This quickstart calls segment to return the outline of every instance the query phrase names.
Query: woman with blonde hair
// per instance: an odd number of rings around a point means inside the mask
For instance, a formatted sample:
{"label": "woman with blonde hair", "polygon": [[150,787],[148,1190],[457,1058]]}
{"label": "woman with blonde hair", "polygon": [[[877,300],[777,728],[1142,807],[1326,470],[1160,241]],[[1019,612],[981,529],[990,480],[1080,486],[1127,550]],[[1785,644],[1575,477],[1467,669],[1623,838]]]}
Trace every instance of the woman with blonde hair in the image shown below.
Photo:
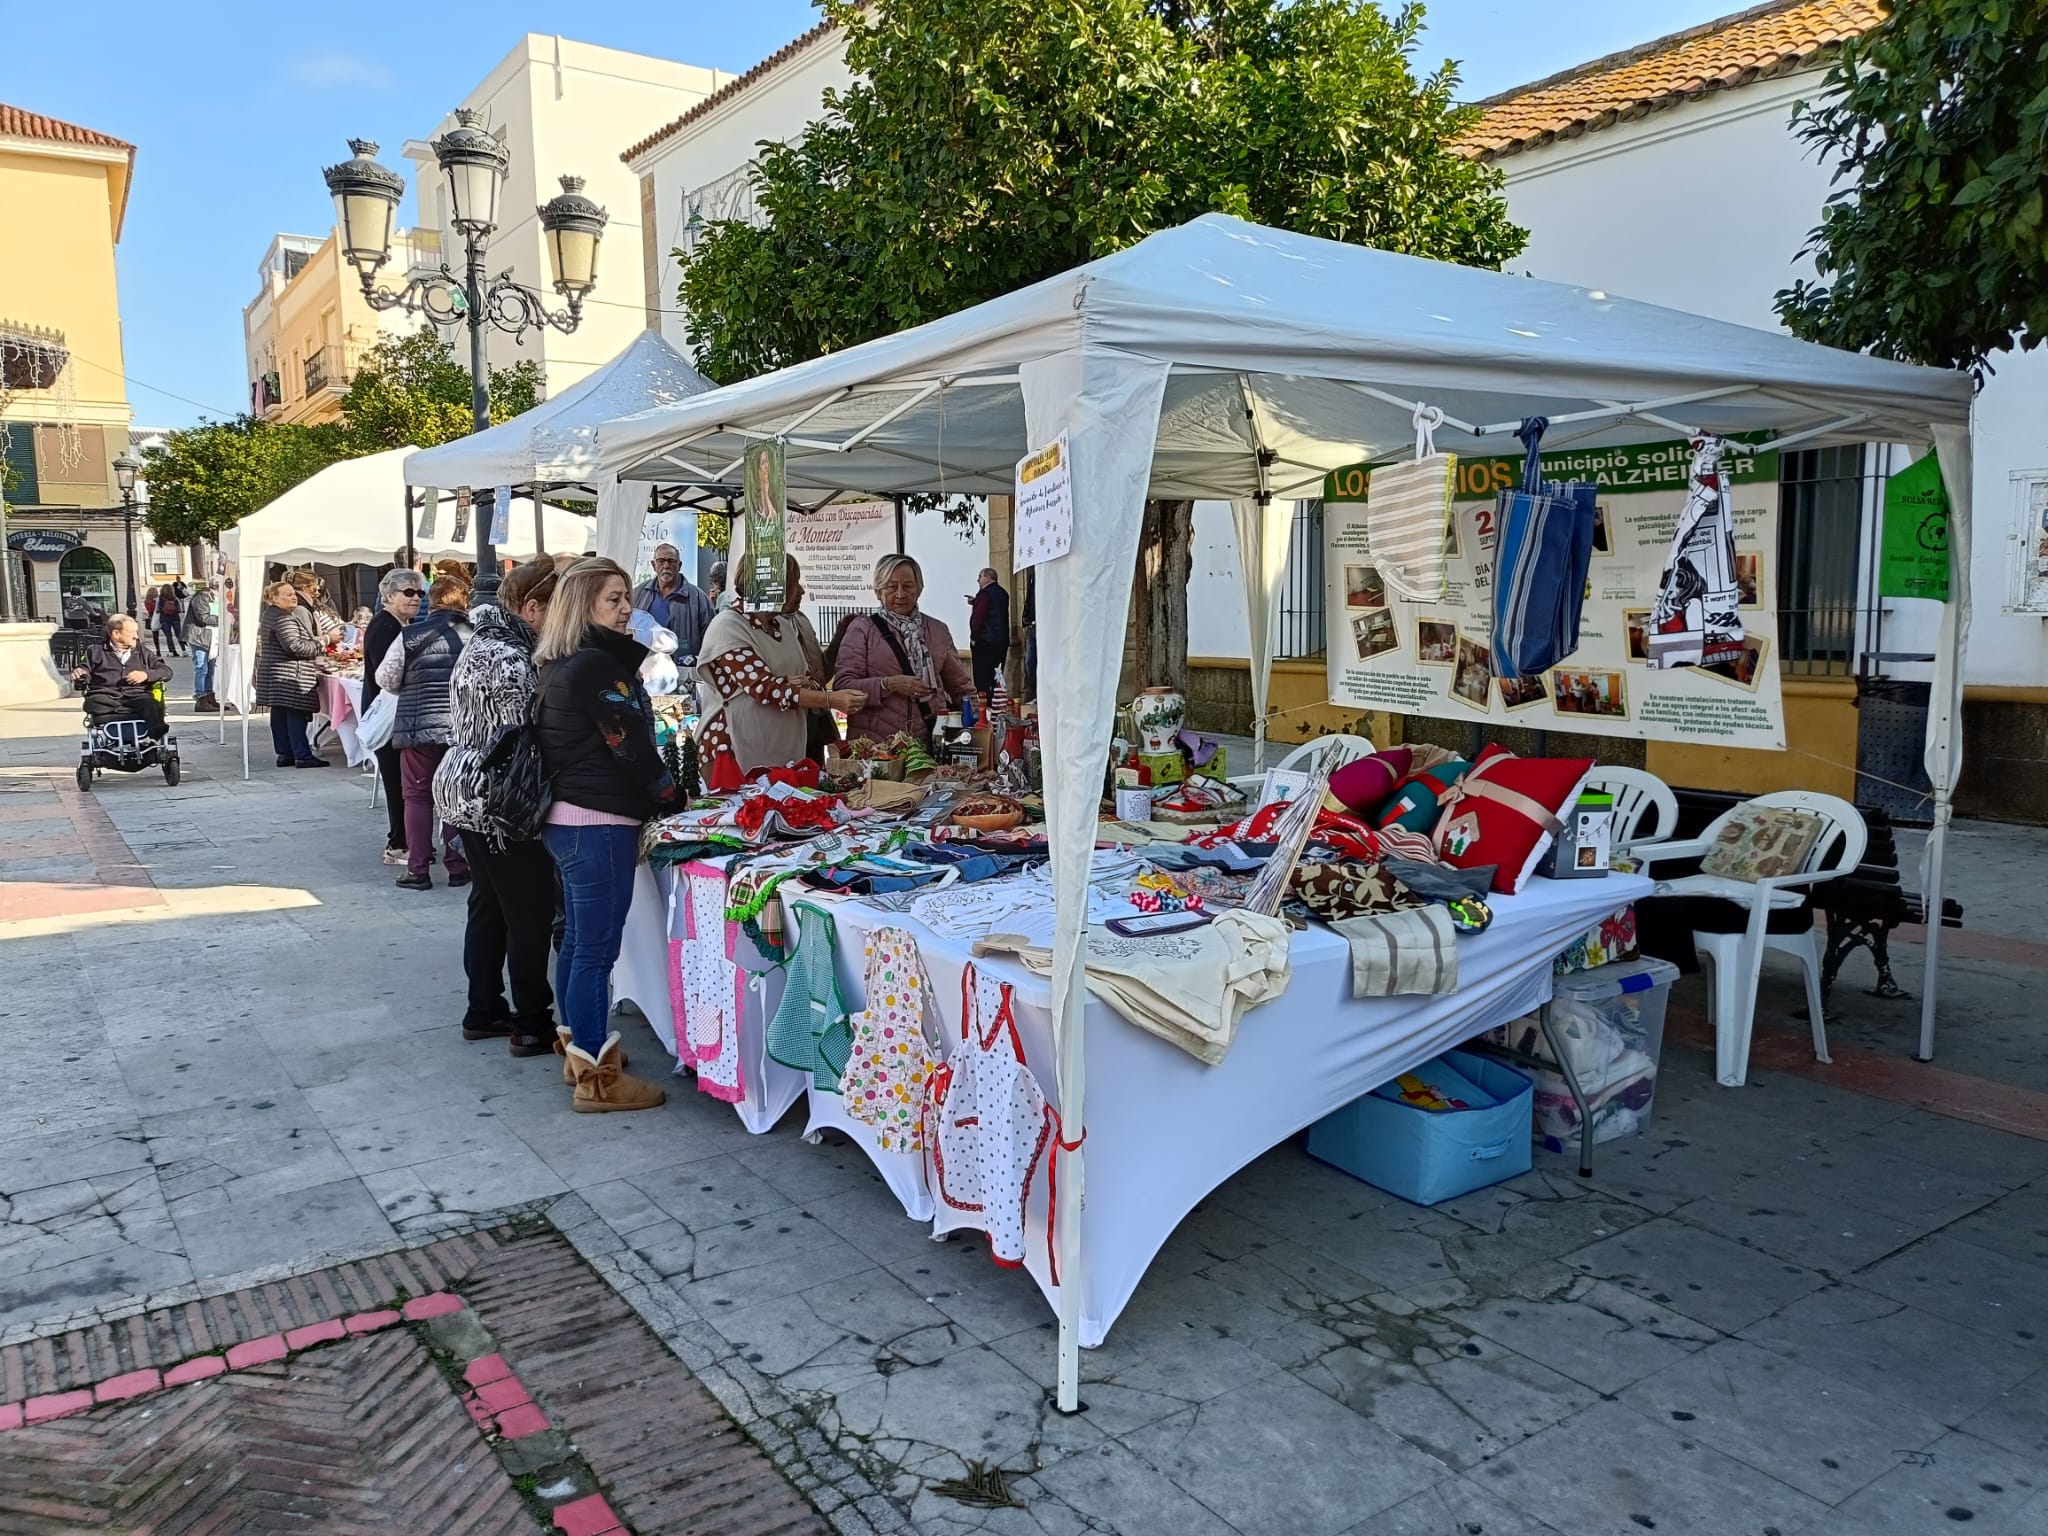
{"label": "woman with blonde hair", "polygon": [[268,709],[277,767],[324,767],[330,764],[314,754],[308,735],[309,724],[318,706],[318,658],[322,652],[311,617],[300,610],[298,593],[290,582],[279,580],[264,588],[255,665],[255,702]]}
{"label": "woman with blonde hair", "polygon": [[918,562],[908,556],[890,553],[876,562],[873,586],[881,611],[851,620],[836,639],[835,680],[839,687],[860,690],[866,702],[849,720],[849,736],[882,741],[905,730],[928,741],[936,715],[954,706],[973,691],[972,679],[944,622],[919,610],[924,581]]}
{"label": "woman with blonde hair", "polygon": [[556,967],[556,1005],[571,1035],[565,1054],[574,1110],[587,1113],[647,1109],[665,1102],[663,1089],[625,1074],[619,1034],[609,1030],[609,977],[617,959],[631,896],[641,826],[654,815],[679,803],[679,791],[656,746],[650,702],[638,676],[648,650],[630,634],[632,584],[626,570],[607,558],[581,559],[560,580],[533,653],[540,670],[534,724],[553,798],[542,837],[561,874],[566,920]]}

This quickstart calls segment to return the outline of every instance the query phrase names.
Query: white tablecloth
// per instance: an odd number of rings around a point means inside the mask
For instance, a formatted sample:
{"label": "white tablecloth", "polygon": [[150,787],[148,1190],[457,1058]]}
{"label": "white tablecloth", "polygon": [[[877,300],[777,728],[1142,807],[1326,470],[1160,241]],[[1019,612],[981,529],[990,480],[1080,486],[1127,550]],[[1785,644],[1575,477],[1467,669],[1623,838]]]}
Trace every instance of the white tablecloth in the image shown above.
{"label": "white tablecloth", "polygon": [[[1246,1164],[1324,1116],[1450,1047],[1539,1007],[1551,997],[1551,959],[1587,928],[1652,890],[1642,877],[1615,875],[1597,881],[1532,880],[1520,897],[1490,897],[1496,919],[1487,933],[1459,939],[1460,990],[1446,996],[1354,1001],[1349,948],[1341,938],[1320,927],[1293,936],[1291,981],[1285,995],[1246,1014],[1227,1059],[1212,1068],[1135,1026],[1092,996],[1087,1010],[1086,1201],[1082,1218],[1081,1343],[1099,1345],[1163,1243],[1198,1202]],[[853,900],[828,900],[837,924],[839,981],[849,1009],[860,1005],[863,939],[875,927],[898,926],[915,935],[947,1028],[958,1031],[962,970],[972,957],[969,943],[935,935],[912,919]],[[808,1096],[808,1131],[837,1128],[866,1152],[912,1219],[930,1220],[932,1202],[920,1156],[879,1151],[871,1128],[848,1115],[838,1095],[809,1091],[802,1076],[769,1061],[761,1078],[782,1108],[742,1114],[752,1130],[766,1130],[795,1097]],[[673,1050],[674,1027],[667,986],[667,881],[642,868],[614,983],[618,997],[635,1001]],[[1014,962],[994,957],[975,962],[985,976],[1012,982],[1024,1050],[1049,1102],[1058,1107],[1047,985]],[[1054,1306],[1046,1180],[1037,1179],[1027,1217],[1027,1268]],[[758,1042],[772,1003],[742,1026],[742,1049],[766,1061]]]}

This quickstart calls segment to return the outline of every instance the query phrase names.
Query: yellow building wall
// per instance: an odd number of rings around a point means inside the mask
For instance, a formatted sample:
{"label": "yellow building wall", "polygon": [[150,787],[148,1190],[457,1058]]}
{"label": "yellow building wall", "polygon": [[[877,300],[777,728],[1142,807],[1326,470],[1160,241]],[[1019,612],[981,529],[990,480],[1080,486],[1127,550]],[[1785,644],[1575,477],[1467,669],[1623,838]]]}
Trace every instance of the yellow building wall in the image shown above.
{"label": "yellow building wall", "polygon": [[1854,802],[1858,727],[1855,683],[1851,679],[1782,677],[1787,750],[1778,752],[1653,741],[1647,743],[1646,768],[1668,784],[1746,794],[1796,789],[1818,791]]}
{"label": "yellow building wall", "polygon": [[379,338],[379,317],[363,298],[357,273],[343,261],[333,233],[275,299],[267,332],[253,338],[252,352],[260,357],[266,345],[280,377],[284,403],[279,419],[292,422],[316,423],[340,419],[341,386],[307,393],[305,360],[331,346],[339,368],[333,373],[343,387],[360,358]]}
{"label": "yellow building wall", "polygon": [[[0,322],[61,331],[71,355],[63,390],[66,411],[81,423],[126,427],[130,421],[119,314],[109,176],[126,168],[44,154],[0,153],[0,264]],[[54,420],[52,393],[39,391],[19,394],[5,413],[9,420]]]}

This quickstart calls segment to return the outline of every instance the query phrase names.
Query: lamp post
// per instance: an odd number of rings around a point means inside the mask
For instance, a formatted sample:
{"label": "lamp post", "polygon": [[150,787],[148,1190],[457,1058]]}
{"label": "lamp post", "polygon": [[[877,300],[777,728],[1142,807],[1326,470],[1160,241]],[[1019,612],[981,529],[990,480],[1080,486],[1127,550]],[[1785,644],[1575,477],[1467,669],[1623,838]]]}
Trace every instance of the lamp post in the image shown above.
{"label": "lamp post", "polygon": [[[515,282],[508,272],[487,280],[484,263],[489,238],[498,224],[498,203],[510,156],[501,138],[483,126],[481,113],[465,107],[456,111],[456,125],[431,143],[436,160],[447,181],[453,224],[464,240],[464,265],[460,277],[444,262],[436,273],[410,275],[401,289],[378,288],[375,274],[390,258],[395,211],[405,188],[401,178],[376,160],[376,143],[351,139],[352,158],[322,173],[335,204],[341,254],[358,271],[366,301],[376,310],[400,308],[445,329],[466,325],[469,332],[473,428],[481,431],[491,425],[485,328],[500,329],[522,343],[526,331],[548,325],[566,334],[579,327],[583,300],[595,285],[598,253],[607,213],[582,193],[581,178],[562,176],[562,192],[536,211],[543,229],[555,292],[566,300],[566,310],[551,311],[537,288]],[[495,489],[477,487],[471,510],[477,521],[477,602],[494,597],[499,581],[496,552],[490,538]]]}
{"label": "lamp post", "polygon": [[124,452],[112,462],[123,504],[125,570],[127,585],[126,613],[132,618],[137,616],[134,514],[135,510],[135,486],[140,463]]}

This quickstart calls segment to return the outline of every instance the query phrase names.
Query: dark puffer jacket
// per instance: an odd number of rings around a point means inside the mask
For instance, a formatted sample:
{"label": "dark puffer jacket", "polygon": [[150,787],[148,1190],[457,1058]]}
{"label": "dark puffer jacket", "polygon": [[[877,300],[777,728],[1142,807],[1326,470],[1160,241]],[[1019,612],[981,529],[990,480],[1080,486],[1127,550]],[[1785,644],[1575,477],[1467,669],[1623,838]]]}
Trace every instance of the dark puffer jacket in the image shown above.
{"label": "dark puffer jacket", "polygon": [[679,803],[678,788],[656,748],[650,702],[637,674],[648,650],[628,634],[592,626],[575,654],[542,665],[534,721],[555,802],[645,820]]}
{"label": "dark puffer jacket", "polygon": [[260,613],[258,651],[255,667],[255,700],[260,705],[311,714],[318,709],[318,658],[322,649],[316,637],[311,615],[302,608],[282,609],[266,602]]}
{"label": "dark puffer jacket", "polygon": [[403,647],[402,683],[399,688],[392,742],[400,748],[451,745],[455,740],[452,712],[451,689],[454,667],[472,632],[465,613],[440,608],[404,630],[398,643]]}

